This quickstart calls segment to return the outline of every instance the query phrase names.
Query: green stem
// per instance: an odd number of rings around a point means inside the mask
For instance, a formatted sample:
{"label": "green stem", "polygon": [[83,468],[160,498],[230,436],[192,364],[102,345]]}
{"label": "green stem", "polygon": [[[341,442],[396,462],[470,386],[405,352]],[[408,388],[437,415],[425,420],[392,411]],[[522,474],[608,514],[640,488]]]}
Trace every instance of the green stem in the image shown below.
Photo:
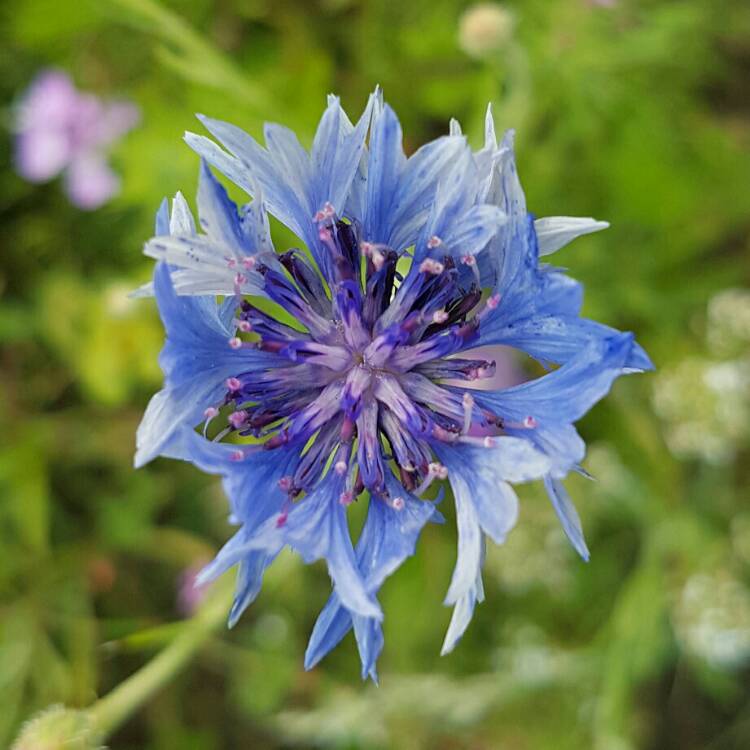
{"label": "green stem", "polygon": [[89,712],[98,736],[103,740],[113,732],[184,667],[185,667],[211,635],[225,620],[231,599],[226,585],[218,586],[193,618],[186,623],[182,632],[151,661],[93,705]]}

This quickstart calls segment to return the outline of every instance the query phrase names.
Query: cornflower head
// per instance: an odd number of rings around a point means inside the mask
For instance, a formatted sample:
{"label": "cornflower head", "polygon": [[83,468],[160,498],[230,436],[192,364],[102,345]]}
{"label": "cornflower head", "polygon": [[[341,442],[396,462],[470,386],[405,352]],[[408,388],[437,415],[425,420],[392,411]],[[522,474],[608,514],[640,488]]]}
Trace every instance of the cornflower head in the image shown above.
{"label": "cornflower head", "polygon": [[[336,97],[330,97],[308,154],[291,131],[276,124],[265,125],[265,148],[235,125],[199,117],[218,142],[188,132],[186,141],[202,158],[198,196],[199,232],[182,195],[161,207],[146,254],[158,260],[153,283],[139,292],[156,296],[167,337],[161,360],[166,385],[151,400],[137,435],[136,466],[162,454],[190,461],[205,471],[221,475],[238,531],[200,575],[204,583],[237,565],[237,589],[230,626],[258,594],[263,573],[286,544],[308,561],[325,559],[334,589],[315,625],[304,662],[310,669],[353,628],[362,661],[362,674],[376,679],[376,661],[383,645],[378,587],[413,551],[423,526],[443,520],[430,495],[447,480],[456,505],[459,553],[445,602],[454,608],[442,653],[451,652],[483,597],[481,571],[486,538],[500,544],[516,522],[519,504],[512,483],[542,479],[567,536],[584,559],[588,557],[578,517],[561,481],[570,470],[578,470],[586,447],[573,426],[621,373],[652,368],[633,336],[580,317],[581,285],[539,260],[577,237],[608,226],[600,221],[562,217],[535,220],[527,211],[514,164],[512,132],[498,143],[489,109],[484,147],[473,153],[454,120],[449,133],[405,157],[398,118],[376,90],[357,124],[350,123]],[[500,390],[477,387],[492,380],[496,364],[471,352],[479,347],[514,347],[548,366],[550,372],[536,379]],[[305,246],[278,254],[271,243],[267,211],[292,230]],[[254,199],[238,210],[209,169],[211,164]],[[355,547],[347,520],[349,505],[367,498],[367,516]]]}

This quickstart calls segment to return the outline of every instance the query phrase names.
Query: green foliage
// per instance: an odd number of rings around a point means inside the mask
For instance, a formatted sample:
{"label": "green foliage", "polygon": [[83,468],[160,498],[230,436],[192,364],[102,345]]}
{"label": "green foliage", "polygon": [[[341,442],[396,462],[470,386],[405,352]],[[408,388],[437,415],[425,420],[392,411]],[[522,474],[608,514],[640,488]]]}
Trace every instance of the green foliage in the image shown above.
{"label": "green foliage", "polygon": [[[13,173],[10,131],[0,145],[3,257],[0,267],[0,428],[0,746],[8,746],[26,720],[53,703],[83,710],[186,631],[177,601],[181,573],[210,557],[229,534],[219,482],[172,461],[132,470],[133,435],[140,415],[159,381],[157,358],[163,335],[152,303],[126,297],[149,275],[150,263],[139,255],[161,197],[181,189],[193,200],[197,161],[181,140],[183,130],[200,130],[195,111],[231,120],[259,136],[264,119],[276,119],[298,130],[308,144],[327,92],[336,91],[354,114],[377,83],[402,118],[409,151],[444,131],[454,115],[477,144],[488,100],[501,126],[517,128],[520,169],[531,208],[539,215],[591,215],[612,221],[610,231],[580,240],[554,258],[586,283],[588,315],[637,334],[660,368],[654,376],[622,382],[580,425],[591,447],[586,467],[599,481],[570,480],[593,555],[588,566],[576,560],[539,488],[525,488],[520,524],[503,547],[490,551],[485,577],[487,599],[454,655],[438,657],[450,611],[441,607],[455,555],[451,529],[429,528],[414,558],[384,587],[386,648],[380,664],[381,687],[361,685],[351,637],[311,674],[301,669],[306,637],[330,587],[325,571],[284,555],[269,573],[263,593],[236,628],[213,639],[196,662],[108,741],[112,748],[148,750],[308,747],[406,750],[504,748],[691,750],[746,748],[750,743],[746,696],[750,683],[750,516],[745,506],[750,479],[750,242],[750,90],[750,6],[743,0],[618,0],[514,0],[512,33],[495,52],[474,57],[458,43],[463,0],[196,0],[188,3],[151,0],[15,0],[0,8],[0,83],[8,126],[14,99],[41,66],[66,68],[82,88],[135,99],[143,111],[143,123],[118,146],[113,160],[124,181],[120,198],[92,214],[68,206],[57,183],[31,187]],[[280,248],[293,241],[287,232],[273,227]],[[75,722],[81,714],[45,715]]]}

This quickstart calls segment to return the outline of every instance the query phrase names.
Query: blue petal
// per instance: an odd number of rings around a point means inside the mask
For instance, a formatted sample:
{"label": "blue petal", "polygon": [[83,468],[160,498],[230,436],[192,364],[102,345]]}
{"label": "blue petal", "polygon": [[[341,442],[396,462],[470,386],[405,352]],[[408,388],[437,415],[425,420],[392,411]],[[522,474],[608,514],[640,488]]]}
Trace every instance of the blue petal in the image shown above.
{"label": "blue petal", "polygon": [[[231,503],[231,521],[242,524],[246,539],[257,531],[266,520],[279,512],[287,495],[278,488],[278,480],[293,473],[300,459],[298,450],[280,448],[272,451],[260,450],[247,453],[243,460],[236,460],[237,445],[209,441],[190,429],[182,428],[186,453],[185,457],[205,472],[222,475],[225,492]],[[239,540],[234,545],[246,542]]]}
{"label": "blue petal", "polygon": [[429,220],[425,228],[426,239],[433,234],[442,237],[448,232],[450,225],[466,212],[473,205],[476,192],[476,166],[470,149],[464,141],[464,147],[456,154],[449,167],[438,182]]}
{"label": "blue petal", "polygon": [[[354,223],[361,225],[364,221],[366,201],[368,161],[368,147],[363,146],[359,162],[356,168],[349,192],[341,214]],[[377,86],[368,103],[371,118],[375,117],[383,109],[382,94],[381,89]],[[341,120],[340,124],[343,135],[347,137],[354,131],[355,127],[343,109],[339,112]],[[329,105],[338,98],[329,93],[328,100]],[[375,119],[371,119],[371,133]]]}
{"label": "blue petal", "polygon": [[[535,222],[526,212],[525,199],[518,178],[512,148],[512,134],[508,133],[504,140],[505,148],[499,161],[495,199],[509,219],[478,259],[481,282],[493,284],[500,301],[498,307],[481,321],[478,345],[502,344],[516,347],[545,362],[564,363],[573,357],[594,338],[607,338],[617,333],[614,329],[578,317],[582,296],[580,285],[552,269],[539,267],[540,248],[535,227],[542,229],[546,253],[551,252],[550,248],[581,234],[604,228],[605,223],[592,220],[557,217]],[[654,367],[640,345],[634,344],[629,359],[624,365],[628,370],[646,370]]]}
{"label": "blue petal", "polygon": [[306,671],[314,668],[325,655],[335,648],[353,627],[362,666],[362,679],[370,678],[377,683],[376,661],[383,648],[384,642],[381,623],[375,618],[350,613],[342,604],[338,596],[333,592],[317,619],[306,650],[304,664]]}
{"label": "blue petal", "polygon": [[285,521],[280,524],[276,518],[270,518],[253,535],[244,546],[234,550],[234,556],[238,557],[245,551],[263,549],[274,555],[286,544],[299,553],[308,564],[321,558],[325,559],[337,593],[346,608],[362,615],[382,620],[382,613],[373,596],[366,591],[364,582],[359,573],[348,529],[345,507],[339,500],[343,487],[341,478],[329,475],[306,497],[294,505]]}
{"label": "blue petal", "polygon": [[[518,320],[502,325],[500,318],[492,319],[488,324],[481,326],[479,342],[483,345],[494,345],[501,344],[518,348],[541,361],[559,363],[567,362],[576,356],[592,341],[608,339],[619,334],[617,330],[584,318],[572,316],[541,315]],[[653,369],[653,365],[643,349],[634,341],[623,367],[640,371]]]}
{"label": "blue petal", "polygon": [[423,227],[435,197],[435,185],[446,175],[462,152],[467,148],[464,136],[443,136],[421,147],[408,159],[403,169],[397,190],[391,205],[391,221],[387,238],[373,237],[372,241],[383,242],[397,251],[407,248],[415,243]]}
{"label": "blue petal", "polygon": [[[414,554],[417,539],[423,527],[429,521],[442,519],[433,503],[419,500],[405,491],[392,475],[388,474],[385,480],[390,497],[402,497],[405,506],[400,510],[396,510],[379,497],[371,498],[365,523],[356,548],[357,565],[369,592],[377,592],[387,576],[394,572],[408,556]],[[329,599],[315,624],[305,656],[305,668],[309,669],[316,665],[346,634],[353,624],[362,662],[362,678],[369,676],[376,680],[375,663],[383,645],[380,623],[375,619],[348,613],[343,607],[338,595],[335,591]]]}
{"label": "blue petal", "polygon": [[179,455],[178,443],[170,443],[181,426],[188,425],[193,426],[200,422],[205,408],[215,404],[225,392],[224,380],[229,377],[250,369],[279,364],[279,359],[274,355],[254,350],[232,350],[227,343],[233,332],[230,327],[235,301],[231,299],[219,306],[213,297],[181,297],[175,294],[168,267],[160,263],[155,270],[154,287],[160,313],[166,332],[166,343],[160,355],[160,364],[165,375],[165,388],[153,397],[137,431],[135,464],[140,467],[165,450],[172,456]]}
{"label": "blue petal", "polygon": [[488,205],[477,205],[467,211],[440,235],[442,241],[438,252],[451,254],[455,257],[466,256],[474,256],[480,253],[495,235],[506,219],[500,208]]}
{"label": "blue petal", "polygon": [[[308,162],[303,174],[287,173],[290,164],[299,164],[299,156],[297,148],[304,153],[295,136],[280,126],[266,126],[265,131],[268,142],[268,150],[264,149],[256,140],[235,125],[203,116],[198,116],[202,123],[222,144],[230,153],[226,152],[209,139],[190,133],[185,136],[186,142],[200,155],[253,197],[259,187],[263,192],[265,201],[272,214],[299,236],[305,239],[310,235],[312,226],[310,206],[303,204],[304,197],[303,190],[309,186],[310,172]],[[301,178],[302,190],[296,183]]]}
{"label": "blue petal", "polygon": [[356,126],[348,133],[338,100],[332,99],[320,122],[310,156],[305,152],[292,132],[281,126],[269,124],[264,127],[267,151],[244,131],[228,123],[201,116],[200,120],[233,156],[228,155],[209,141],[193,134],[186,134],[186,141],[203,157],[253,196],[260,187],[270,211],[306,242],[319,265],[325,270],[329,263],[328,252],[320,247],[313,215],[327,202],[332,203],[335,209],[342,213],[363,153],[373,100],[371,96],[366,109]]}
{"label": "blue petal", "polygon": [[286,127],[268,122],[264,127],[264,135],[268,152],[272,160],[269,167],[275,177],[267,178],[264,171],[259,174],[259,181],[265,193],[271,190],[267,184],[267,179],[274,179],[278,184],[275,189],[280,195],[273,204],[269,198],[269,205],[274,205],[285,196],[287,211],[294,211],[290,219],[284,220],[282,216],[276,216],[302,237],[307,237],[313,229],[312,218],[317,208],[312,194],[314,177],[308,154],[299,142],[295,133]]}
{"label": "blue petal", "polygon": [[583,287],[581,283],[563,273],[551,268],[545,268],[541,277],[539,293],[540,297],[537,312],[543,314],[575,317],[580,315],[583,299]]}
{"label": "blue petal", "polygon": [[553,477],[560,478],[566,476],[571,469],[579,465],[586,455],[586,445],[572,424],[555,421],[541,424],[532,429],[505,429],[508,434],[528,441],[547,456],[550,460],[550,472]]}
{"label": "blue petal", "polygon": [[183,424],[197,424],[207,404],[215,403],[222,395],[222,386],[199,375],[176,386],[166,387],[154,395],[150,400],[136,433],[136,451],[134,462],[136,468],[141,467],[159,455],[175,458],[181,458],[184,450],[179,429]]}
{"label": "blue petal", "polygon": [[233,460],[237,445],[214,443],[203,438],[191,430],[183,429],[181,433],[184,449],[183,456],[205,471],[222,475],[224,488],[232,507],[231,521],[241,524],[240,529],[222,548],[211,563],[204,567],[197,579],[200,585],[213,580],[235,565],[239,565],[234,602],[228,618],[229,627],[233,626],[247,607],[258,595],[265,570],[276,557],[276,550],[248,549],[249,541],[268,519],[277,517],[287,496],[278,488],[278,480],[292,471],[299,459],[295,451],[281,449],[277,451],[258,451],[250,454],[242,461]]}
{"label": "blue petal", "polygon": [[508,147],[504,145],[499,150],[495,133],[494,120],[492,115],[491,104],[489,104],[486,111],[485,120],[485,139],[483,148],[474,154],[478,176],[478,202],[498,204],[497,195],[498,171],[495,164],[500,160]]}
{"label": "blue petal", "polygon": [[550,470],[551,461],[526,441],[513,437],[495,438],[495,447],[481,448],[468,445],[434,446],[437,455],[446,466],[455,501],[458,532],[458,550],[456,563],[445,603],[456,605],[442,653],[450,652],[468,625],[476,602],[482,600],[481,568],[484,556],[484,534],[500,545],[518,520],[518,498],[508,481],[518,482],[542,477]]}
{"label": "blue petal", "polygon": [[[494,292],[500,296],[500,303],[493,316],[497,318],[515,320],[530,316],[536,309],[536,305],[544,299],[540,294],[543,279],[538,268],[538,252],[532,217],[514,215],[505,208],[508,221],[497,233],[503,243],[495,251],[495,261],[499,278]],[[499,240],[494,240],[489,249],[490,253]]]}
{"label": "blue petal", "polygon": [[155,217],[155,235],[167,235],[169,232],[169,203],[166,197],[164,198],[161,203]]}
{"label": "blue petal", "polygon": [[274,252],[270,231],[270,225],[268,215],[263,200],[262,191],[257,188],[255,200],[243,206],[240,212],[240,228],[244,244],[248,252],[252,254],[269,254]]}
{"label": "blue petal", "polygon": [[390,238],[394,209],[393,204],[401,175],[406,165],[406,159],[402,147],[402,131],[397,117],[389,105],[385,105],[375,119],[370,137],[365,212],[363,227],[363,237],[370,242],[385,242]]}
{"label": "blue petal", "polygon": [[524,267],[536,269],[537,262],[536,247],[527,245],[527,215],[525,198],[517,172],[513,149],[514,133],[511,129],[504,136],[500,148],[496,153],[496,166],[492,176],[492,184],[485,200],[500,207],[508,218],[507,222],[499,233],[490,251],[494,258],[498,274],[499,282],[498,292],[504,294],[516,283],[519,270]]}
{"label": "blue petal", "polygon": [[344,608],[337,594],[332,593],[318,617],[313,628],[304,657],[304,666],[306,670],[312,669],[328,653],[339,644],[352,627],[352,618],[348,610]]}
{"label": "blue petal", "polygon": [[633,347],[625,365],[626,372],[646,372],[655,370],[655,365],[646,352],[637,342],[634,342]]}
{"label": "blue petal", "polygon": [[[469,148],[465,147],[456,156],[450,168],[439,182],[431,212],[416,249],[415,257],[417,261],[431,254],[443,255],[450,254],[458,257],[478,254],[498,232],[499,227],[505,222],[506,218],[502,210],[494,205],[475,205],[477,194],[477,166]],[[435,237],[440,239],[440,245],[433,250],[427,242]]]}
{"label": "blue petal", "polygon": [[154,286],[160,314],[166,333],[166,342],[159,359],[168,385],[175,385],[188,380],[199,373],[217,380],[227,377],[226,372],[233,374],[262,367],[286,364],[278,356],[255,349],[244,349],[234,350],[226,343],[235,333],[231,324],[237,300],[230,298],[220,305],[211,297],[181,297],[176,294],[167,268],[164,264],[158,264],[155,273]]}
{"label": "blue petal", "polygon": [[459,534],[459,558],[446,601],[453,604],[469,588],[476,577],[476,563],[478,557],[480,529],[500,545],[516,522],[518,514],[518,500],[508,481],[521,482],[542,477],[550,470],[550,460],[525,440],[514,437],[495,438],[495,446],[490,448],[467,445],[435,446],[436,454],[448,469],[450,482],[456,503]]}
{"label": "blue petal", "polygon": [[198,208],[200,225],[203,230],[210,238],[231,249],[233,255],[243,256],[247,251],[244,244],[237,207],[229,198],[224,188],[213,175],[205,160],[201,159],[198,195]]}
{"label": "blue petal", "polygon": [[326,201],[331,202],[338,213],[342,212],[365,147],[365,139],[370,123],[373,101],[371,96],[364,112],[357,124],[350,132],[338,99],[332,96],[317,130],[312,149],[312,163],[317,176],[321,183],[316,186],[317,193],[315,197],[317,204],[313,210],[320,209]]}
{"label": "blue petal", "polygon": [[361,674],[363,680],[370,678],[377,684],[378,680],[376,663],[384,645],[384,638],[381,623],[373,618],[368,618],[353,614],[353,625],[362,667]]}
{"label": "blue petal", "polygon": [[[229,153],[207,137],[190,132],[185,132],[184,141],[203,159],[216,168],[230,180],[254,197],[258,185],[254,178],[258,173],[260,166],[256,165],[254,172],[250,173],[247,165],[239,158]],[[229,128],[234,127],[226,123],[221,123]],[[260,149],[257,143],[253,140],[254,144]],[[209,121],[213,123],[219,121]]]}
{"label": "blue petal", "polygon": [[623,373],[623,369],[630,358],[634,343],[632,334],[615,334],[609,337],[592,341],[573,359],[558,369],[532,381],[499,391],[475,394],[478,403],[489,408],[508,421],[521,422],[527,417],[534,417],[540,426],[548,422],[574,422],[580,418],[609,391],[614,380]]}
{"label": "blue petal", "polygon": [[559,298],[558,289],[550,289],[560,283],[548,270],[539,268],[539,251],[533,218],[527,213],[525,199],[518,177],[513,150],[513,132],[509,131],[504,137],[500,148],[494,152],[494,168],[491,174],[491,185],[485,200],[499,206],[508,219],[478,259],[482,282],[489,283],[500,298],[500,305],[483,323],[480,336],[491,330],[541,313],[560,314],[564,309],[549,306],[554,301],[566,302],[564,313],[578,313],[568,305],[576,299]]}
{"label": "blue petal", "polygon": [[[267,217],[260,199],[245,208],[239,217],[235,204],[228,198],[225,190],[212,175],[206,163],[202,159],[198,195],[200,219],[207,234],[197,235],[191,212],[182,195],[178,193],[174,198],[171,220],[167,220],[166,210],[163,206],[157,219],[157,236],[148,241],[144,248],[144,254],[171,265],[174,290],[180,295],[233,295],[237,286],[237,271],[230,268],[228,260],[241,260],[248,254],[272,251]],[[262,279],[257,273],[245,273],[239,287],[243,293],[266,296]],[[145,296],[153,294],[153,284],[146,284],[136,291],[133,296]]]}
{"label": "blue petal", "polygon": [[263,575],[266,569],[276,557],[263,551],[255,551],[247,554],[239,563],[237,576],[235,597],[228,618],[228,627],[233,627],[247,608],[259,594],[261,588]]}
{"label": "blue petal", "polygon": [[378,620],[382,619],[382,611],[373,596],[366,591],[363,580],[357,569],[354,551],[349,534],[345,508],[340,504],[338,494],[327,500],[327,507],[319,514],[310,513],[310,518],[300,523],[297,530],[293,525],[284,536],[287,542],[300,553],[307,563],[325,557],[337,593],[345,607],[355,613]]}
{"label": "blue petal", "polygon": [[560,481],[549,476],[544,479],[545,487],[565,533],[576,551],[585,561],[589,560],[589,551],[585,542],[581,521],[573,503],[564,487]]}

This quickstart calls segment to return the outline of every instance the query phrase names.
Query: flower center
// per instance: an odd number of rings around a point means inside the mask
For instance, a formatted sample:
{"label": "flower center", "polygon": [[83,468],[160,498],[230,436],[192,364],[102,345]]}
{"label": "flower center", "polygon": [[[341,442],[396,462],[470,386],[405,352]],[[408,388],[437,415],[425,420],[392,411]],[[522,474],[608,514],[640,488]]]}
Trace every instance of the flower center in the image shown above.
{"label": "flower center", "polygon": [[220,407],[230,407],[227,426],[214,437],[218,440],[231,433],[254,439],[251,444],[238,447],[235,457],[240,461],[251,451],[298,447],[301,459],[294,475],[285,479],[285,489],[291,497],[314,486],[330,465],[347,478],[346,496],[354,499],[365,488],[383,496],[386,474],[394,466],[402,484],[410,491],[423,492],[434,478],[443,478],[444,469],[434,462],[431,442],[480,441],[469,434],[473,425],[498,425],[496,417],[477,408],[470,394],[440,384],[445,380],[472,380],[493,375],[494,362],[453,359],[477,337],[483,313],[473,314],[481,299],[474,265],[457,263],[449,256],[425,259],[401,276],[397,271],[398,255],[390,248],[359,240],[356,226],[336,220],[332,208],[317,215],[320,241],[331,257],[327,286],[306,255],[298,250],[256,261],[247,273],[259,274],[266,296],[293,315],[299,327],[278,320],[245,298],[237,306],[236,334],[228,343],[233,349],[255,348],[278,355],[280,365],[238,373],[227,380],[225,402],[206,411],[207,422],[217,417]]}

